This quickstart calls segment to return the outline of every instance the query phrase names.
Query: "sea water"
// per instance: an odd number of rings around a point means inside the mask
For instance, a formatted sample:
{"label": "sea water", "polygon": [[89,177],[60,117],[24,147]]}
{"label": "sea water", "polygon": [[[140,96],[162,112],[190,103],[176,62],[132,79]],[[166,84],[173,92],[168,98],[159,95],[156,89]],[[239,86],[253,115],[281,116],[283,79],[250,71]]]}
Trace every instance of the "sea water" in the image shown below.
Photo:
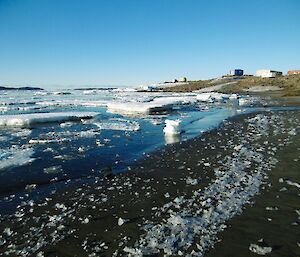
{"label": "sea water", "polygon": [[[201,133],[217,126],[225,119],[244,111],[246,107],[238,105],[238,100],[225,95],[220,96],[216,101],[216,97],[203,102],[197,93],[183,94],[152,92],[146,93],[131,91],[94,89],[90,90],[40,91],[1,91],[0,102],[0,214],[6,212],[25,196],[35,198],[44,197],[59,190],[63,190],[68,185],[75,186],[79,184],[86,183],[98,176],[127,171],[131,165],[145,155],[166,144],[173,144],[200,135]],[[180,132],[172,136],[164,134],[165,120],[180,120]]]}

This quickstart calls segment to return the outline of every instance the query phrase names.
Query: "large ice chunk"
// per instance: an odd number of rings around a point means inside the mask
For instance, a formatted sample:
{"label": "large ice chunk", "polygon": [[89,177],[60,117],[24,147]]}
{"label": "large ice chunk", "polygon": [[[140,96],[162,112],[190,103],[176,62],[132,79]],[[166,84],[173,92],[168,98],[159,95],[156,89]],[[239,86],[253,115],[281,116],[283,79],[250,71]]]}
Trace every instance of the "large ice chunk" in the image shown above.
{"label": "large ice chunk", "polygon": [[99,113],[93,112],[58,112],[56,113],[42,113],[26,114],[8,115],[4,115],[0,116],[0,126],[5,127],[29,127],[33,125],[44,123],[57,122],[70,121],[74,121],[84,119],[91,118],[97,115]]}
{"label": "large ice chunk", "polygon": [[165,120],[165,124],[166,124],[163,131],[164,131],[165,134],[178,135],[181,133],[181,127],[180,125],[181,121],[179,120]]}
{"label": "large ice chunk", "polygon": [[151,102],[142,103],[136,102],[137,103],[131,102],[114,102],[112,103],[108,103],[107,108],[108,106],[108,111],[113,112],[111,113],[130,114],[138,113],[143,114],[149,114],[155,112],[163,111],[171,108],[171,106],[169,105],[161,105],[155,104]]}
{"label": "large ice chunk", "polygon": [[151,101],[147,102],[140,102],[136,101],[132,102],[112,102],[107,104],[108,110],[109,111],[114,113],[129,114],[139,113],[144,114],[148,114],[156,112],[163,111],[171,109],[173,105],[178,104],[185,104],[193,102],[197,101],[196,100],[196,96],[171,96],[169,97],[161,97],[155,98]]}
{"label": "large ice chunk", "polygon": [[212,101],[211,97],[211,93],[202,93],[197,95],[197,100],[201,101],[206,102]]}

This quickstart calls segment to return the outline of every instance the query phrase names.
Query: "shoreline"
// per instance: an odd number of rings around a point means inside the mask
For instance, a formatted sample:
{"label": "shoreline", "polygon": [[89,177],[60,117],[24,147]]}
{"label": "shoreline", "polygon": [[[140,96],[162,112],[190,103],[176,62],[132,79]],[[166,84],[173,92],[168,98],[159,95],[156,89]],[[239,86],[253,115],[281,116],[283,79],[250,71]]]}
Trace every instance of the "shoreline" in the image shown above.
{"label": "shoreline", "polygon": [[235,217],[228,222],[228,229],[220,235],[221,241],[217,243],[213,249],[204,256],[208,257],[223,256],[237,257],[241,256],[250,257],[255,255],[248,250],[251,243],[258,244],[262,238],[266,246],[272,247],[273,251],[267,256],[297,256],[300,247],[298,226],[299,228],[299,213],[298,215],[300,190],[295,185],[288,182],[295,181],[300,183],[299,171],[300,143],[300,138],[298,135],[288,148],[288,151],[282,149],[278,151],[278,159],[279,161],[269,174],[269,177],[264,190],[253,198],[251,203],[245,209],[241,215]]}
{"label": "shoreline", "polygon": [[[171,199],[176,199],[180,194],[190,198],[196,190],[207,187],[214,178],[213,169],[219,165],[219,161],[232,154],[233,150],[226,146],[231,139],[240,128],[238,124],[244,125],[246,119],[258,114],[245,114],[230,119],[217,128],[205,133],[199,137],[173,145],[168,146],[149,155],[135,165],[130,172],[116,175],[108,179],[98,178],[96,183],[76,189],[39,204],[30,203],[22,207],[18,214],[22,218],[12,218],[10,222],[2,220],[0,226],[0,230],[4,230],[6,226],[11,226],[12,232],[17,228],[17,232],[12,241],[20,242],[20,235],[28,233],[29,227],[19,228],[17,224],[22,223],[33,225],[34,221],[27,215],[41,216],[42,220],[36,221],[36,232],[39,238],[33,237],[32,241],[36,243],[42,236],[45,240],[38,243],[45,246],[40,249],[48,256],[51,252],[60,256],[84,256],[93,252],[102,256],[112,256],[116,249],[123,249],[126,245],[131,246],[138,239],[138,235],[142,236],[143,231],[139,228],[149,220],[161,220],[158,210]],[[42,230],[37,230],[43,223],[46,227]],[[124,252],[120,251],[118,253],[121,257]],[[86,240],[86,247],[81,246]],[[53,221],[49,221],[49,217],[53,217]],[[299,117],[299,111],[294,111]],[[54,242],[49,244],[54,237]],[[117,225],[123,222],[122,226]]]}
{"label": "shoreline", "polygon": [[279,76],[272,78],[264,78],[253,76],[239,76],[225,77],[218,79],[210,80],[206,80],[190,81],[185,85],[180,86],[176,86],[165,89],[166,91],[177,92],[189,92],[197,90],[203,90],[205,91],[210,88],[216,88],[216,91],[219,91],[223,93],[232,93],[245,94],[254,92],[271,95],[276,95],[283,98],[286,97],[298,97],[298,103],[299,105],[300,87],[300,76],[298,73],[297,75]]}

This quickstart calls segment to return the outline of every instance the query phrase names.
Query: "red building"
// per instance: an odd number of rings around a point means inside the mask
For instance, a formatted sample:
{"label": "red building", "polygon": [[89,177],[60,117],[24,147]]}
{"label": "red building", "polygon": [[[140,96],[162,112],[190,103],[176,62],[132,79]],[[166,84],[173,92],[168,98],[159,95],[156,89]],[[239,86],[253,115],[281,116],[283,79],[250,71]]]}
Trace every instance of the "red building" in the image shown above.
{"label": "red building", "polygon": [[293,75],[300,74],[300,70],[289,70],[287,74],[289,75]]}

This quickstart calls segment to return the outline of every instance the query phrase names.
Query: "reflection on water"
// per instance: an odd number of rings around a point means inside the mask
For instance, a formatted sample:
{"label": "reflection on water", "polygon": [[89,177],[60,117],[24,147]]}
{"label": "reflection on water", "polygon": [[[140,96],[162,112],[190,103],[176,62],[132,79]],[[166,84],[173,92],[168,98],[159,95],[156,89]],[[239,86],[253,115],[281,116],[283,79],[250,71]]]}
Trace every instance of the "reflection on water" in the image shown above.
{"label": "reflection on water", "polygon": [[165,134],[165,140],[166,144],[172,144],[177,143],[181,141],[181,134]]}

